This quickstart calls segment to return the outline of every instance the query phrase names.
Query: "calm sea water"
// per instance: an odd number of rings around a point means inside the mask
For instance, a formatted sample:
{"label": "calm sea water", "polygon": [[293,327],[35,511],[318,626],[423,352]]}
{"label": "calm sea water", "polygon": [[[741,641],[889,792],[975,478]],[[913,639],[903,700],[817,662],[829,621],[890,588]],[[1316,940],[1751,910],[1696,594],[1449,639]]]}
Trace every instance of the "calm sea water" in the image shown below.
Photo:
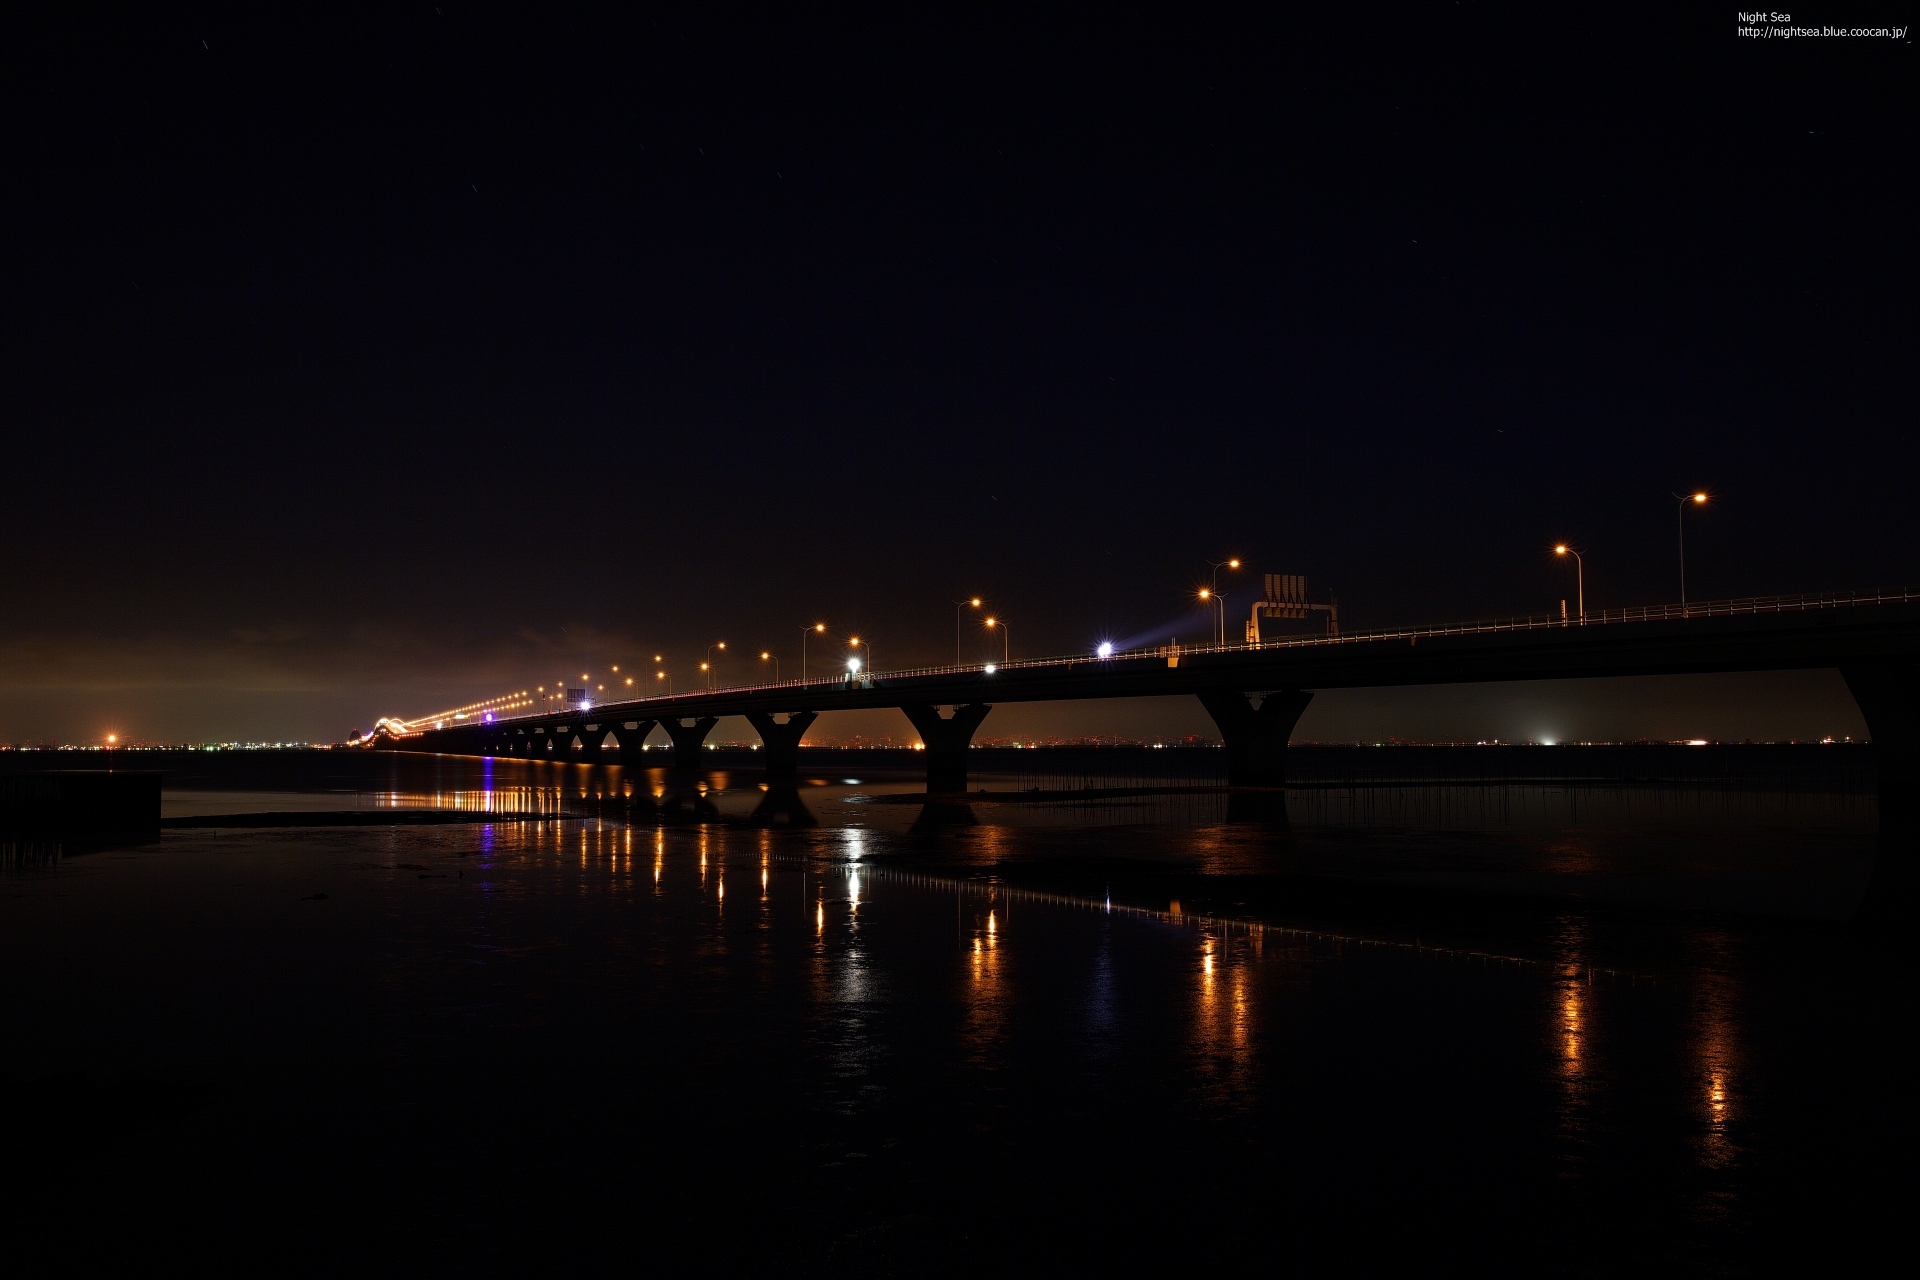
{"label": "calm sea water", "polygon": [[89,851],[12,846],[0,884],[0,1011],[11,1090],[9,1240],[77,1267],[108,1258],[435,1270],[780,1270],[804,1274],[945,1273],[1084,1266],[1245,1267],[1310,1275],[1475,1268],[1572,1275],[1861,1270],[1906,1218],[1905,917],[1879,907],[1875,868],[1909,854],[1881,836],[1871,794],[1672,788],[1388,787],[1253,797],[1189,790],[1091,799],[997,790],[972,805],[925,806],[911,778],[820,776],[784,793],[745,775],[416,760],[375,787],[168,791],[168,816],[204,823],[239,814],[444,808],[535,817],[444,825],[172,826],[156,844]]}

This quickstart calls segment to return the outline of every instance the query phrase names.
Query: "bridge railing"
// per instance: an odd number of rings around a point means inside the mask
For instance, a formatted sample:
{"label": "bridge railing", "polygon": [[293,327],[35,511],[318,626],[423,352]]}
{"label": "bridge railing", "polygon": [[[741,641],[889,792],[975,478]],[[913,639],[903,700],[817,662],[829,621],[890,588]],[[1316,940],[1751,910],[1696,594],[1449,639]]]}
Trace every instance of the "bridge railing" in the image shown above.
{"label": "bridge railing", "polygon": [[[1680,604],[1638,606],[1592,612],[1584,619],[1534,615],[1479,621],[1346,632],[1336,636],[1314,635],[1281,637],[1256,643],[1159,646],[1115,652],[1105,659],[1093,654],[1075,654],[993,663],[949,664],[869,672],[851,678],[858,688],[889,680],[980,673],[992,666],[996,671],[1102,665],[1119,660],[1177,654],[1181,656],[1343,645],[1437,637],[1603,626],[1654,621],[1812,611],[1884,604],[1920,603],[1920,589],[1881,590],[1757,596]],[[695,704],[712,694],[708,690],[606,704],[584,713],[577,711],[514,718],[588,718],[620,708],[668,710],[677,703]],[[842,689],[849,685],[848,675],[817,679],[798,679],[724,687],[723,692],[753,692],[811,688]]]}

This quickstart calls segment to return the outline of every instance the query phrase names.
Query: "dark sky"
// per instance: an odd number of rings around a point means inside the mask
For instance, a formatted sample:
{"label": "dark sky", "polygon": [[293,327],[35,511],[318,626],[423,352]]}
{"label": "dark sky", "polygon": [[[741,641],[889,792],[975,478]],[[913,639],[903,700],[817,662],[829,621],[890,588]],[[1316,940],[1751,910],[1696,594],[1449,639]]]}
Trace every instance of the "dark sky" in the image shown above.
{"label": "dark sky", "polygon": [[[986,8],[750,18],[689,9],[522,10],[443,3],[364,12],[272,6],[9,11],[5,143],[0,739],[342,737],[347,729],[618,662],[689,670],[712,640],[797,657],[799,627],[816,618],[871,636],[880,667],[951,657],[955,597],[984,593],[1028,657],[1204,620],[1189,598],[1209,559],[1304,575],[1352,627],[1554,610],[1574,585],[1548,549],[1562,537],[1585,549],[1590,608],[1676,598],[1673,490],[1705,486],[1716,498],[1688,527],[1694,597],[1915,583],[1914,45],[1886,40],[1741,40],[1732,9],[1596,15],[1462,4],[1258,14],[1084,7],[1050,23]],[[1424,721],[1404,695],[1347,696],[1372,732],[1474,733],[1472,713]],[[1563,694],[1651,732],[1672,699],[1639,687]],[[1697,732],[1756,732],[1752,684],[1702,697]],[[1846,719],[1828,681],[1799,681],[1782,732]],[[1866,6],[1794,16],[1797,22],[1907,23],[1909,14]],[[1140,708],[1138,726],[1185,724],[1184,711]]]}

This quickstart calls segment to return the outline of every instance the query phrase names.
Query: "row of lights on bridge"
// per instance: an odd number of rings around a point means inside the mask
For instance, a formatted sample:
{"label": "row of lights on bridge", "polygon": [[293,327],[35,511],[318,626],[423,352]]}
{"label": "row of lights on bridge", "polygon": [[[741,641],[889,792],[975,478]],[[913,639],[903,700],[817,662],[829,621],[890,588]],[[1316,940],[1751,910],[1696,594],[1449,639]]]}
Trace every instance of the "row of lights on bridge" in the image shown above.
{"label": "row of lights on bridge", "polygon": [[[521,693],[406,722],[392,721],[393,725],[411,727],[433,723],[436,728],[449,721],[479,716],[491,720],[494,712],[530,706],[546,697],[545,685],[537,687],[538,698]],[[1238,571],[1243,562],[1237,557],[1210,563],[1209,584],[1196,590],[1197,601],[1219,612],[1216,641],[1224,642],[1226,594],[1218,589],[1220,570]],[[1681,602],[1685,604],[1684,513],[1690,507],[1704,506],[1710,499],[1705,491],[1674,495],[1681,519],[1678,530],[1681,579]],[[1552,549],[1556,557],[1571,558],[1576,567],[1577,616],[1584,622],[1584,562],[1580,551],[1562,542]],[[871,664],[871,644],[850,634],[845,669],[852,677]],[[708,689],[716,688],[715,651],[725,652],[729,646],[723,641],[709,646],[698,668]],[[1002,663],[1010,661],[1010,631],[1004,619],[989,614],[980,620],[982,628],[990,633],[997,630],[1003,641]],[[962,621],[967,608],[978,610],[984,605],[981,597],[970,597],[956,602],[956,664],[960,659]],[[824,636],[829,629],[823,621],[802,628],[802,680],[806,677],[807,641],[815,635]],[[673,675],[662,666],[664,655],[655,654],[655,684],[673,694]],[[610,667],[617,689],[638,694],[635,677],[619,677],[620,666]],[[780,659],[769,650],[759,652],[759,661],[772,663],[776,680],[780,679]],[[1115,649],[1110,641],[1102,641],[1095,650],[1099,658],[1111,657]],[[555,695],[565,697],[565,680],[556,685]],[[592,692],[605,693],[606,684],[592,685]],[[985,672],[995,673],[996,664],[988,663]],[[589,673],[582,673],[582,682],[592,681]],[[588,689],[582,685],[583,703]],[[865,649],[865,664],[859,652]]]}

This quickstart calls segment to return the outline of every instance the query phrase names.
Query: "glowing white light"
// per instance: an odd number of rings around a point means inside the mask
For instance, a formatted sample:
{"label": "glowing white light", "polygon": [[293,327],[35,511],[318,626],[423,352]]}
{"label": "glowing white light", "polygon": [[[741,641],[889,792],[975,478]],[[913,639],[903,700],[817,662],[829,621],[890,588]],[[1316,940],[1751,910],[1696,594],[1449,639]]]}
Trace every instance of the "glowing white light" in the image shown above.
{"label": "glowing white light", "polygon": [[851,658],[847,664],[849,672],[856,673],[861,669],[861,660],[858,658]]}
{"label": "glowing white light", "polygon": [[992,674],[996,672],[997,668],[995,664],[990,663],[985,665],[984,670],[986,674]]}
{"label": "glowing white light", "polygon": [[1111,656],[1113,651],[1113,646],[1111,642],[1101,642],[1098,646],[1096,652],[1098,657],[1103,658],[1107,658]]}

